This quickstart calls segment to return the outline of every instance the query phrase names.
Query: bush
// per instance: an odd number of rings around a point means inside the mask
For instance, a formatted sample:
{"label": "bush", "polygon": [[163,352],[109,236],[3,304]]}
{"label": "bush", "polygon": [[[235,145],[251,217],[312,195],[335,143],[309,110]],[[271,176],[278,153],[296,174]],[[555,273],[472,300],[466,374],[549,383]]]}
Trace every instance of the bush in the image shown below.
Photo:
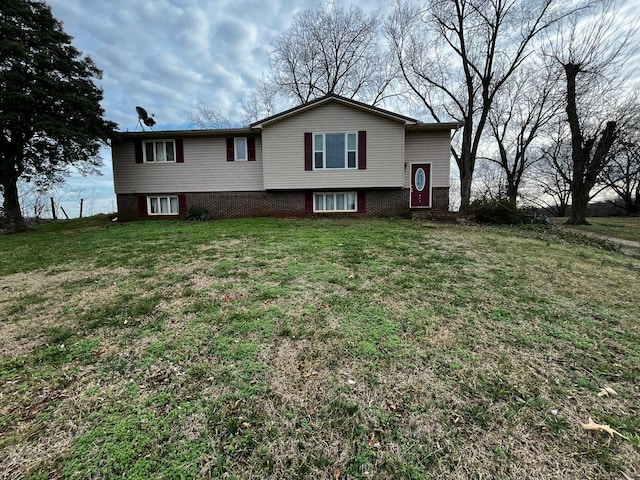
{"label": "bush", "polygon": [[500,225],[549,225],[551,222],[547,217],[536,212],[535,209],[527,208],[520,209],[513,203],[506,199],[485,199],[474,200],[470,205],[469,212],[477,223]]}
{"label": "bush", "polygon": [[532,207],[525,207],[519,210],[523,216],[522,223],[528,225],[542,225],[555,226],[555,225],[550,218],[542,214],[536,209]]}
{"label": "bush", "polygon": [[188,208],[185,214],[185,219],[191,221],[205,221],[210,219],[210,214],[209,210],[205,207],[197,206],[193,206]]}
{"label": "bush", "polygon": [[474,200],[469,207],[469,212],[477,223],[503,225],[515,225],[523,223],[523,215],[516,205],[505,199],[484,199]]}

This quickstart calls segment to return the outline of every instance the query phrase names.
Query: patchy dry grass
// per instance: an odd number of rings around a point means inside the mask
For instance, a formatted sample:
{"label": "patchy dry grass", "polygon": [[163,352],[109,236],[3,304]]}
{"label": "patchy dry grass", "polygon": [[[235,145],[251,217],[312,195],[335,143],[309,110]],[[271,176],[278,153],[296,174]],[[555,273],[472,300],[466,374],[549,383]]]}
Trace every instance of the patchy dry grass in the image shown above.
{"label": "patchy dry grass", "polygon": [[[568,242],[566,238],[543,232],[424,224],[398,220],[347,221],[254,219],[191,224],[177,222],[99,223],[56,225],[22,235],[0,237],[0,432],[1,478],[301,478],[328,479],[409,478],[640,478],[640,328],[638,320],[640,262],[622,255]],[[588,417],[617,429],[626,439],[580,429]],[[598,397],[604,385],[616,389],[618,396]]]}

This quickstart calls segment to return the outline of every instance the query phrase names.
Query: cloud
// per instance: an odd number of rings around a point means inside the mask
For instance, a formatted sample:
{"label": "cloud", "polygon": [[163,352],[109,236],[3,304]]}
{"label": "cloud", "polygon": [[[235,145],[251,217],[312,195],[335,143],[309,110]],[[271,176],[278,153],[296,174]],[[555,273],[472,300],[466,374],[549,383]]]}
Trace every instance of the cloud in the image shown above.
{"label": "cloud", "polygon": [[191,6],[186,8],[176,24],[177,32],[176,38],[177,40],[177,45],[181,50],[190,52],[193,55],[207,54],[210,47],[210,23],[208,17],[207,12],[198,7]]}
{"label": "cloud", "polygon": [[233,116],[241,102],[257,87],[263,74],[268,71],[270,46],[289,26],[295,14],[305,8],[316,8],[323,0],[313,0],[302,4],[294,0],[219,0],[215,2],[203,0],[112,0],[49,0],[54,16],[63,21],[65,30],[74,37],[74,45],[90,56],[104,74],[100,84],[104,91],[104,106],[107,117],[119,123],[122,129],[136,127],[134,108],[139,103],[157,114],[158,128],[188,128],[189,124],[183,112],[200,100],[216,99],[215,103],[225,109],[222,113]]}

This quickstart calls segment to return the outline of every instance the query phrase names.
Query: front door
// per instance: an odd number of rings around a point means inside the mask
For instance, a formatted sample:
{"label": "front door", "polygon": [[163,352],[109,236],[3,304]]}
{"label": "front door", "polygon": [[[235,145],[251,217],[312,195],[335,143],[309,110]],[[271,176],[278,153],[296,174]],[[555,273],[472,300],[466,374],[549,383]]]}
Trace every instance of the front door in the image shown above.
{"label": "front door", "polygon": [[411,180],[410,203],[410,208],[427,208],[431,206],[431,198],[430,171],[431,165],[426,163],[411,163]]}

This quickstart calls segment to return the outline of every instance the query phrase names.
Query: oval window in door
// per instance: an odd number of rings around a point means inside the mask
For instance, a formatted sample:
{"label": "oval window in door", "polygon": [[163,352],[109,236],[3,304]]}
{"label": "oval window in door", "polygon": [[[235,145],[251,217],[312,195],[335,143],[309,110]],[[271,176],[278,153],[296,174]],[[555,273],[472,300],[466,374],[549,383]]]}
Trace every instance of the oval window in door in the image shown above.
{"label": "oval window in door", "polygon": [[418,168],[415,173],[414,182],[415,187],[417,191],[421,192],[425,188],[426,180],[426,176],[425,172],[422,168]]}

